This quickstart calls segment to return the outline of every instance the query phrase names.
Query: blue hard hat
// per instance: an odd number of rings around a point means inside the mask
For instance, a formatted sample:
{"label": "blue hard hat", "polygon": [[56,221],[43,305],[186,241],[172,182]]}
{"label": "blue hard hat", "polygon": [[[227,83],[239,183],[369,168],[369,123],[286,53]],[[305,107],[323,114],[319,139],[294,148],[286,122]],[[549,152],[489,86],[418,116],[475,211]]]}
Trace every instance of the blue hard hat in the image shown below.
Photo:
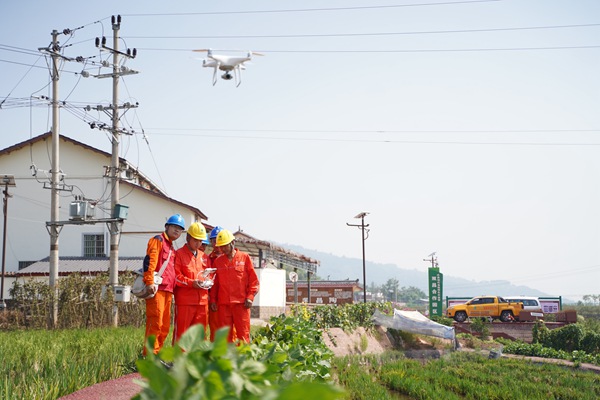
{"label": "blue hard hat", "polygon": [[210,245],[210,241],[208,239],[204,239],[203,241],[202,239],[202,243],[205,245]]}
{"label": "blue hard hat", "polygon": [[209,239],[215,239],[220,231],[223,229],[221,226],[215,226],[211,231],[209,237]]}
{"label": "blue hard hat", "polygon": [[177,214],[170,216],[165,225],[175,225],[179,226],[183,229],[185,230],[185,222],[183,217],[179,214]]}

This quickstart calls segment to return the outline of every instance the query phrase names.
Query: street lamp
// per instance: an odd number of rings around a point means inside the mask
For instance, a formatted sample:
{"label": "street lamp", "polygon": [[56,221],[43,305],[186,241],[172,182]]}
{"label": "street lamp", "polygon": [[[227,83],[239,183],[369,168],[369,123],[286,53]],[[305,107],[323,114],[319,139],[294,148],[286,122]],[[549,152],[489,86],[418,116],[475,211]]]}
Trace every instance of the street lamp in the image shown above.
{"label": "street lamp", "polygon": [[363,275],[363,303],[366,303],[367,299],[366,298],[366,277],[365,254],[365,241],[368,237],[369,230],[365,228],[370,224],[365,225],[364,220],[365,216],[369,214],[368,212],[362,212],[357,215],[353,218],[361,219],[361,224],[359,225],[351,224],[347,223],[348,226],[360,227],[362,232],[362,253]]}
{"label": "street lamp", "polygon": [[13,175],[4,175],[1,182],[5,187],[3,192],[4,196],[3,203],[4,225],[3,241],[2,258],[2,272],[0,288],[0,309],[4,310],[6,306],[4,299],[4,288],[5,270],[6,248],[7,217],[7,210],[8,198],[12,196],[8,192],[8,187],[16,187],[15,179]]}

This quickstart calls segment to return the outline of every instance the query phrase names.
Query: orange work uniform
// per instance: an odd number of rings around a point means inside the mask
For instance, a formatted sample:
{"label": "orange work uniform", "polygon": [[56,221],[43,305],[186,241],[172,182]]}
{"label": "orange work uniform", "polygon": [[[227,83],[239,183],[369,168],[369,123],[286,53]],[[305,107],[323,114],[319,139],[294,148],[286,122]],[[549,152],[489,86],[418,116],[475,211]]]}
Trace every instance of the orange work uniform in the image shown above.
{"label": "orange work uniform", "polygon": [[183,333],[191,326],[197,324],[201,324],[206,327],[208,323],[208,290],[194,287],[194,281],[199,280],[204,280],[202,273],[208,266],[209,260],[205,253],[198,249],[195,255],[186,244],[175,252],[175,267],[176,285],[174,290],[175,306],[175,327],[173,335],[173,343],[177,342]]}
{"label": "orange work uniform", "polygon": [[[175,281],[174,265],[175,257],[175,250],[173,244],[166,234],[163,233],[150,239],[147,246],[147,252],[144,262],[144,284],[149,285],[154,284],[154,272],[159,272],[167,258],[168,262],[161,276],[162,280],[154,297],[146,299],[146,321],[145,344],[149,336],[155,336],[153,353],[156,354],[160,351],[169,332],[170,328],[172,297]],[[146,348],[144,344],[143,354],[146,355]]]}
{"label": "orange work uniform", "polygon": [[230,328],[228,340],[233,343],[234,337],[233,328],[238,339],[250,342],[250,309],[245,307],[245,299],[253,300],[259,289],[259,281],[250,256],[245,252],[235,249],[235,254],[231,260],[224,254],[216,258],[213,265],[216,270],[215,282],[212,290],[210,302],[218,304],[219,322],[220,327],[228,326]]}

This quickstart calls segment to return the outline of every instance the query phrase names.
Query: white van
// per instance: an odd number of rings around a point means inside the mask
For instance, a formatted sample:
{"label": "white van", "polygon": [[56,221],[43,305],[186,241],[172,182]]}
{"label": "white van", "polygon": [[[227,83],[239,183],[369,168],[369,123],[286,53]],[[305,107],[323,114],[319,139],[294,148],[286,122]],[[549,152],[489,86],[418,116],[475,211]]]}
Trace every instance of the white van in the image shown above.
{"label": "white van", "polygon": [[538,298],[537,297],[519,296],[504,296],[504,300],[511,302],[519,302],[523,303],[524,309],[525,311],[536,312],[542,312],[542,308]]}

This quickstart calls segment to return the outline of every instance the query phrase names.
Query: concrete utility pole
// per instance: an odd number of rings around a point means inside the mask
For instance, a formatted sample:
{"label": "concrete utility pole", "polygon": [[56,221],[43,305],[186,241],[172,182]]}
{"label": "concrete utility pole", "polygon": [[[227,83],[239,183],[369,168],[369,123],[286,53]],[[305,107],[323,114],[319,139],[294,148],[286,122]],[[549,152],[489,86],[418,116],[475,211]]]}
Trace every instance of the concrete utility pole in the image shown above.
{"label": "concrete utility pole", "polygon": [[3,214],[4,220],[3,229],[2,256],[2,273],[0,287],[0,310],[3,312],[6,306],[4,299],[4,287],[5,273],[6,251],[7,226],[8,206],[8,199],[13,196],[8,193],[8,187],[16,187],[15,179],[13,175],[4,175],[1,182],[5,187],[3,192],[4,196],[3,203]]}
{"label": "concrete utility pole", "polygon": [[[58,222],[60,205],[59,200],[59,190],[68,190],[66,185],[62,182],[63,175],[60,169],[59,154],[59,141],[60,137],[59,122],[59,92],[58,88],[60,74],[59,69],[59,60],[73,61],[71,59],[60,54],[61,49],[58,40],[59,31],[53,29],[52,34],[52,42],[49,47],[38,48],[39,51],[51,55],[52,61],[51,71],[52,87],[52,96],[51,100],[52,110],[52,126],[51,131],[52,135],[51,166],[51,179],[49,187],[44,181],[44,189],[51,189],[50,220],[46,225],[50,236],[49,270],[49,285],[52,296],[47,324],[50,329],[57,327],[58,321],[58,285],[59,253],[59,233],[62,228]],[[61,33],[66,34],[70,33],[70,30],[66,29]]]}
{"label": "concrete utility pole", "polygon": [[[58,89],[59,75],[59,69],[58,64],[60,56],[59,54],[58,31],[53,30],[52,35],[52,47],[51,51],[52,57],[52,131],[51,201],[51,223],[56,223],[59,219],[59,182],[60,178],[59,155],[59,93]],[[61,228],[54,224],[49,227],[50,241],[49,268],[49,284],[52,295],[52,303],[48,324],[50,328],[56,328],[58,323],[58,277],[59,255],[59,234]]]}
{"label": "concrete utility pole", "polygon": [[[120,77],[118,73],[119,52],[118,51],[119,42],[120,16],[116,22],[114,16],[112,17],[113,39],[113,79],[112,114],[112,149],[111,166],[110,173],[112,182],[111,205],[111,209],[113,214],[120,198],[119,185],[120,172],[119,163],[120,144],[119,123],[118,96],[119,82]],[[118,222],[110,222],[110,251],[109,274],[109,283],[112,289],[118,284],[118,275],[120,227]],[[113,305],[113,325],[118,327],[118,309],[116,301]]]}
{"label": "concrete utility pole", "polygon": [[366,274],[365,251],[365,241],[368,237],[368,229],[366,229],[370,224],[365,225],[364,220],[365,216],[368,215],[368,212],[362,212],[357,215],[353,218],[361,219],[361,224],[359,225],[351,224],[347,223],[348,226],[360,227],[362,232],[362,253],[363,275],[363,303],[367,303],[366,294]]}
{"label": "concrete utility pole", "polygon": [[[106,38],[96,38],[96,46],[111,52],[113,56],[113,70],[112,74],[106,75],[98,75],[97,78],[101,78],[112,77],[112,99],[111,110],[112,126],[111,130],[112,138],[112,144],[111,165],[109,169],[109,176],[111,188],[111,209],[113,222],[109,222],[110,240],[109,285],[113,290],[118,283],[119,259],[119,245],[122,220],[119,220],[115,214],[120,198],[119,186],[121,169],[119,160],[121,133],[119,125],[120,115],[120,109],[127,109],[137,107],[128,103],[122,106],[118,106],[119,98],[119,81],[121,76],[125,75],[139,73],[123,67],[119,67],[119,57],[135,58],[137,53],[135,48],[132,53],[128,48],[126,53],[119,51],[119,34],[121,19],[121,15],[116,16],[112,16],[113,42],[113,48],[106,47]],[[118,327],[118,309],[116,301],[113,306],[113,325]]]}

